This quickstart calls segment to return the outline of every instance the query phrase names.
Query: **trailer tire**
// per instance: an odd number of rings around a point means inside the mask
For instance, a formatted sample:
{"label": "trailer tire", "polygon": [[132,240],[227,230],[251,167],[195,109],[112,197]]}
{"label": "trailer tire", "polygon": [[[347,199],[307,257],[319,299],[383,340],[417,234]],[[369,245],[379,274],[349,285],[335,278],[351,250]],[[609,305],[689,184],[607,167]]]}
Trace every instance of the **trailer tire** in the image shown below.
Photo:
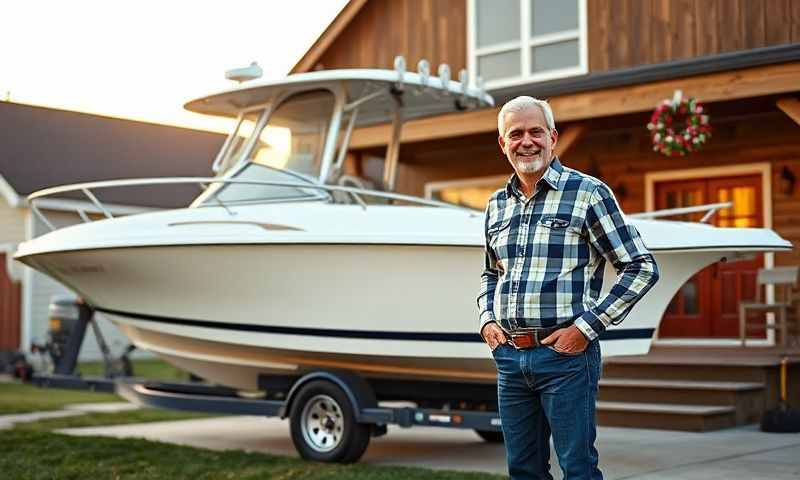
{"label": "trailer tire", "polygon": [[478,430],[476,428],[475,432],[485,441],[489,443],[504,443],[504,437],[502,431]]}
{"label": "trailer tire", "polygon": [[292,440],[302,458],[315,461],[341,463],[351,463],[360,459],[369,444],[370,436],[370,425],[356,422],[355,407],[341,388],[333,383],[325,380],[314,380],[303,386],[297,393],[290,412],[290,428]]}

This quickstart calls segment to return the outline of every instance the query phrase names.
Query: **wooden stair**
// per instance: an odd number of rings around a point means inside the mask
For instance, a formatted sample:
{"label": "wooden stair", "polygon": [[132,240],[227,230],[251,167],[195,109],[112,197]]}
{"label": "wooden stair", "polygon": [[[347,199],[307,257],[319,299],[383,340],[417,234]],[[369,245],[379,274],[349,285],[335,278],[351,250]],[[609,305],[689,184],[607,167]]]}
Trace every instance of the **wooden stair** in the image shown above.
{"label": "wooden stair", "polygon": [[764,385],[756,382],[696,381],[680,380],[657,380],[626,378],[605,378],[600,381],[599,400],[597,404],[598,422],[603,425],[694,431],[705,431],[758,422],[763,406],[763,395]]}
{"label": "wooden stair", "polygon": [[[721,352],[705,352],[661,349],[647,356],[633,357],[616,357],[605,362],[597,401],[597,419],[598,425],[691,431],[708,431],[759,422],[764,411],[777,406],[779,398],[777,390],[778,358],[754,358],[740,355],[730,350]],[[798,372],[798,360],[796,356],[789,372]]]}

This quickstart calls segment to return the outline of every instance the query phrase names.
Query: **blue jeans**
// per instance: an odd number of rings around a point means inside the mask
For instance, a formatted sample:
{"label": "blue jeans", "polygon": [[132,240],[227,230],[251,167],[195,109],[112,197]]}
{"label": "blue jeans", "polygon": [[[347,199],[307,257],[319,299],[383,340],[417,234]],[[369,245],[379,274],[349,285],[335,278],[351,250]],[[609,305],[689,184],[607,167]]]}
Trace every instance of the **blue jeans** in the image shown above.
{"label": "blue jeans", "polygon": [[498,372],[498,394],[499,410],[505,442],[510,479],[551,479],[549,439],[552,433],[555,449],[565,480],[590,479],[602,479],[602,474],[598,467],[598,453],[594,445],[596,436],[595,407],[601,365],[599,340],[591,341],[584,352],[573,355],[562,354],[544,346],[520,351],[509,345],[499,345],[493,352]]}

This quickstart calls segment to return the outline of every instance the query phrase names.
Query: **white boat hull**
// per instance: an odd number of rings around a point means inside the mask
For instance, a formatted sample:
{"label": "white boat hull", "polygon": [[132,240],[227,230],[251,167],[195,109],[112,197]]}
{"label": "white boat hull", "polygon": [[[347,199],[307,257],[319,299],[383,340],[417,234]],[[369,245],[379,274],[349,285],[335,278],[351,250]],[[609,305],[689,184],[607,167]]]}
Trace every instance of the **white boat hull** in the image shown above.
{"label": "white boat hull", "polygon": [[[406,376],[494,382],[495,370],[489,350],[477,335],[476,297],[484,251],[478,246],[378,245],[333,244],[230,244],[94,249],[39,254],[27,261],[70,286],[117,324],[138,347],[152,351],[176,365],[215,382],[243,389],[255,389],[259,373],[289,373],[311,368],[347,368],[369,376]],[[698,269],[721,258],[725,252],[700,251],[656,254],[662,277],[654,289],[636,306],[622,325],[611,327],[601,343],[605,355],[646,354],[664,310],[677,289]],[[606,290],[614,280],[614,273],[606,271]]]}

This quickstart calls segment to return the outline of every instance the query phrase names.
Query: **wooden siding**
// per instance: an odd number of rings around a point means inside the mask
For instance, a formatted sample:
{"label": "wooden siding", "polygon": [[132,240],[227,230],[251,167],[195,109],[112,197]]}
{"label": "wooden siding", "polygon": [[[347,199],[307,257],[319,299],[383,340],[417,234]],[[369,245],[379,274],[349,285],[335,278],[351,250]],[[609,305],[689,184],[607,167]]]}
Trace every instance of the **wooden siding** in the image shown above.
{"label": "wooden siding", "polygon": [[[791,43],[800,43],[800,0],[588,0],[589,72],[599,72]],[[393,58],[400,53],[406,57],[408,70],[414,70],[419,59],[428,58],[434,71],[439,63],[450,63],[454,77],[467,63],[467,33],[466,0],[369,0],[322,54],[312,69],[359,68],[393,68]]]}
{"label": "wooden siding", "polygon": [[25,209],[11,207],[4,199],[0,198],[0,244],[9,243],[22,243],[25,239]]}
{"label": "wooden siding", "polygon": [[21,291],[19,283],[11,281],[6,271],[6,253],[0,253],[0,351],[14,351],[20,349],[20,319]]}
{"label": "wooden siding", "polygon": [[320,58],[314,69],[361,68],[393,68],[393,61],[396,55],[404,55],[407,61],[407,69],[415,71],[418,60],[425,58],[430,62],[433,75],[440,63],[449,63],[453,77],[457,77],[458,71],[466,66],[466,0],[370,0]]}
{"label": "wooden siding", "polygon": [[591,72],[607,71],[647,64],[652,64],[776,45],[800,42],[800,0],[590,0],[588,4],[589,24],[589,63]]}
{"label": "wooden siding", "polygon": [[[684,157],[668,158],[653,152],[648,132],[645,127],[650,113],[634,114],[593,121],[590,129],[562,160],[564,164],[603,179],[614,189],[624,210],[631,213],[645,210],[645,174],[649,172],[728,166],[764,162],[771,163],[773,229],[796,246],[793,251],[776,254],[776,265],[800,264],[800,145],[800,126],[774,107],[774,99],[752,101],[753,105],[735,106],[743,101],[728,102],[736,108],[735,114],[721,115],[722,107],[711,105],[713,137],[703,151]],[[414,143],[401,147],[401,161],[398,176],[398,191],[422,196],[425,182],[460,179],[511,173],[511,169],[497,146],[496,133],[484,133],[448,139]],[[781,171],[785,165],[797,178],[794,192],[784,192]],[[715,107],[720,114],[714,115]]]}

